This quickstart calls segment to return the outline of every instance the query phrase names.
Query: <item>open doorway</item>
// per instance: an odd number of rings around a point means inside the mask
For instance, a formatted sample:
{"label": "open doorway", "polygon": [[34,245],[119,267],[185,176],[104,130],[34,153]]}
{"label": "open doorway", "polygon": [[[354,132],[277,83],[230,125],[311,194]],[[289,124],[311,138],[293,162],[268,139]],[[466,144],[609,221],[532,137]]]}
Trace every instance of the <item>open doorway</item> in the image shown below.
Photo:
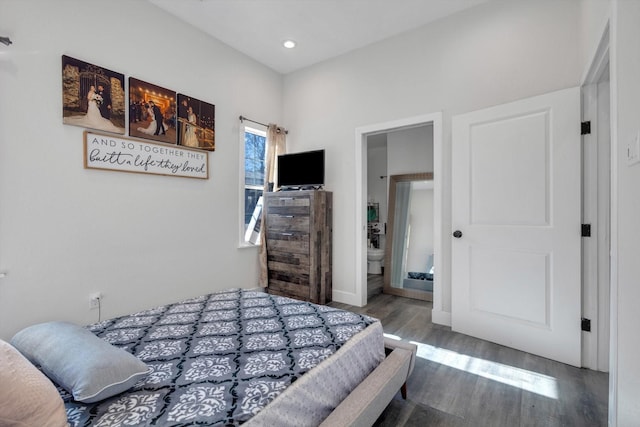
{"label": "open doorway", "polygon": [[[441,260],[441,227],[442,208],[441,201],[442,193],[441,168],[442,116],[441,112],[393,121],[375,124],[356,129],[356,161],[355,165],[356,177],[356,219],[355,236],[357,249],[355,267],[356,286],[355,305],[364,306],[367,302],[367,250],[369,246],[368,239],[368,210],[369,198],[367,185],[368,173],[368,139],[375,140],[375,136],[392,132],[407,130],[428,126],[432,134],[433,147],[432,151],[433,193],[433,204],[435,208],[433,214],[433,259],[434,271],[438,271]],[[441,311],[441,293],[438,288],[436,279],[433,284],[433,310]],[[424,159],[425,164],[431,159]]]}
{"label": "open doorway", "polygon": [[433,187],[433,125],[429,124],[367,136],[367,291],[368,299],[382,292],[389,294],[432,301],[434,244],[433,237],[434,220]]}

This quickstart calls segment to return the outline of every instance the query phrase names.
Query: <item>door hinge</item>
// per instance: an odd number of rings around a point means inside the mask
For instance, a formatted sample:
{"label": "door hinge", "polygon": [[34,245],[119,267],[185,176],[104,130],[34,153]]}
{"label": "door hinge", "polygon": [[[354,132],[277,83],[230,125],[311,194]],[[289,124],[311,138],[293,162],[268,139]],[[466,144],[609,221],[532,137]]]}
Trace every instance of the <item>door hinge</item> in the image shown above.
{"label": "door hinge", "polygon": [[589,121],[584,121],[586,122],[581,122],[581,135],[586,135],[591,134],[591,122]]}
{"label": "door hinge", "polygon": [[581,227],[581,236],[584,237],[591,237],[591,224],[582,224]]}
{"label": "door hinge", "polygon": [[583,331],[590,332],[591,330],[591,320],[586,318],[582,318],[581,321],[581,330]]}

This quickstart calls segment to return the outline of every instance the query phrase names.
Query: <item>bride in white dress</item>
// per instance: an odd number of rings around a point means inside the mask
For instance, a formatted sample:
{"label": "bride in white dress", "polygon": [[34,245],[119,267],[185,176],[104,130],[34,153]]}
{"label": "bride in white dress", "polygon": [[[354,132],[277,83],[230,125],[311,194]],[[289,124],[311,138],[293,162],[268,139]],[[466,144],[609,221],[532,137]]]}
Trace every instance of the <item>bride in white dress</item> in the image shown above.
{"label": "bride in white dress", "polygon": [[[146,128],[138,127],[137,129],[138,131],[149,135],[162,136],[155,134],[157,126],[157,119],[151,106],[147,106],[147,114],[150,119],[151,117],[151,121]],[[169,128],[168,124],[163,121],[163,126],[165,133]]]}
{"label": "bride in white dress", "polygon": [[157,125],[156,119],[152,108],[146,104],[145,104],[147,108],[147,113],[151,120],[150,124],[145,128],[139,127],[137,129],[138,131],[149,135],[153,135],[156,131]]}
{"label": "bride in white dress", "polygon": [[101,115],[98,105],[98,102],[102,102],[102,98],[96,93],[95,86],[91,85],[87,94],[88,106],[86,114],[81,116],[64,117],[64,123],[90,128],[103,130],[111,132],[124,133],[124,129],[116,126],[112,122]]}
{"label": "bride in white dress", "polygon": [[[196,135],[195,127],[191,125],[186,125],[186,129],[185,134],[183,145],[190,147],[199,147],[199,142]],[[197,122],[197,118],[193,111],[192,107],[190,105],[188,108],[188,122],[195,125]]]}

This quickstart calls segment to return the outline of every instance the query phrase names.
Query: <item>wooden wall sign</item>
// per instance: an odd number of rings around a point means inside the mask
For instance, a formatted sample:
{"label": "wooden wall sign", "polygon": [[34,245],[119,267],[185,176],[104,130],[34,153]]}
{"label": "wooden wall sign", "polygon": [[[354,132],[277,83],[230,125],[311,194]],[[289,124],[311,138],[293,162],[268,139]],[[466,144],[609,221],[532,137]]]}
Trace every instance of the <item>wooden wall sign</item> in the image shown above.
{"label": "wooden wall sign", "polygon": [[94,169],[184,177],[204,179],[208,179],[208,152],[166,144],[147,142],[125,138],[112,134],[110,135],[84,131],[84,167]]}

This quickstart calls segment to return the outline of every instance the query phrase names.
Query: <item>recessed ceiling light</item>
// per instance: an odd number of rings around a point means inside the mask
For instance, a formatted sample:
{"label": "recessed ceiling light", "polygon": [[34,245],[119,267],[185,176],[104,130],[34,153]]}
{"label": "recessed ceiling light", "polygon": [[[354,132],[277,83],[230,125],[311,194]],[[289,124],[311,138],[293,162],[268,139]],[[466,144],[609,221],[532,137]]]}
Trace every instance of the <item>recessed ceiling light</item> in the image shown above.
{"label": "recessed ceiling light", "polygon": [[296,47],[296,42],[292,40],[286,40],[283,42],[283,46],[288,49],[292,49],[292,48]]}

